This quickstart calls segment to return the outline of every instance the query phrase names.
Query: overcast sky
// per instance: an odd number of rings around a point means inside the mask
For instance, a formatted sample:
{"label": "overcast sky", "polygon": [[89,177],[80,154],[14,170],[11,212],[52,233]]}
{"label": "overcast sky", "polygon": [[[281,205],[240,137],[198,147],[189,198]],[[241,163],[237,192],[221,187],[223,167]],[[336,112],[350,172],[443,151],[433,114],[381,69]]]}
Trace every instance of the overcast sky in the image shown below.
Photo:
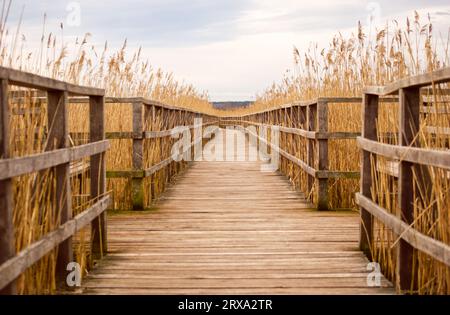
{"label": "overcast sky", "polygon": [[[280,80],[285,70],[293,66],[292,49],[295,44],[300,50],[308,48],[310,42],[316,42],[325,47],[336,32],[348,33],[355,30],[359,19],[364,25],[371,13],[380,17],[381,23],[397,16],[403,25],[406,16],[417,9],[422,13],[431,13],[436,29],[446,33],[450,25],[450,4],[448,0],[385,0],[381,1],[347,0],[340,1],[308,0],[154,0],[147,1],[133,0],[110,1],[92,0],[67,1],[63,0],[14,0],[10,18],[11,25],[18,20],[22,5],[25,4],[22,32],[27,36],[28,45],[40,39],[43,15],[47,12],[48,30],[59,33],[59,23],[64,22],[66,41],[83,35],[87,32],[92,33],[91,43],[103,45],[106,39],[112,48],[119,47],[127,37],[130,48],[143,47],[145,55],[155,67],[174,72],[177,78],[193,84],[199,89],[208,91],[212,100],[252,100],[257,92],[261,92],[274,81]],[[80,20],[74,13],[80,8]]]}

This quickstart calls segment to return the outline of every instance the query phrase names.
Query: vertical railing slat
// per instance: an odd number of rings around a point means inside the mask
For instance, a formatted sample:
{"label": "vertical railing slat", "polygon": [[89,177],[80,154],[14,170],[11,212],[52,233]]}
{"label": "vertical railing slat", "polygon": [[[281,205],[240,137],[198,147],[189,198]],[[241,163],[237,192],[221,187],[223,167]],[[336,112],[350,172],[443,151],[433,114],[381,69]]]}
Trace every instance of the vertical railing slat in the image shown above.
{"label": "vertical railing slat", "polygon": [[[317,108],[316,104],[312,104],[307,106],[306,113],[306,123],[308,131],[316,131],[316,116]],[[311,167],[315,168],[314,150],[314,146],[313,142],[314,140],[306,138],[307,146],[307,165]],[[311,200],[313,200],[314,193],[312,190],[314,186],[315,178],[308,174],[307,177],[308,178],[307,185],[307,193],[311,195]]]}
{"label": "vertical railing slat", "polygon": [[[101,153],[90,157],[90,172],[91,176],[90,188],[91,198],[95,200],[103,196],[106,192],[106,178],[105,174],[106,166],[105,153]],[[105,139],[105,110],[104,97],[94,97],[90,96],[90,142],[101,141]],[[103,212],[100,216],[93,220],[91,227],[92,235],[91,247],[92,259],[101,259],[107,252],[107,219],[106,212]]]}
{"label": "vertical railing slat", "polygon": [[[362,105],[362,137],[367,139],[377,141],[377,127],[376,123],[378,115],[379,97],[375,95],[368,94],[364,94]],[[361,251],[367,256],[371,262],[373,258],[371,249],[373,238],[373,216],[368,211],[361,207],[360,212],[360,235],[359,246]],[[363,151],[361,155],[361,171],[360,186],[361,194],[371,199],[372,174],[371,155],[369,152]],[[373,159],[376,157],[373,154]]]}
{"label": "vertical railing slat", "polygon": [[[143,171],[143,107],[144,106],[142,102],[136,102],[132,104],[133,118],[133,125],[132,164],[134,170]],[[143,182],[143,177],[132,177],[132,200],[133,210],[144,210]]]}
{"label": "vertical railing slat", "polygon": [[[316,141],[317,149],[317,162],[318,171],[327,171],[329,168],[328,145],[329,142],[328,139],[320,139]],[[328,210],[328,178],[317,178],[318,184],[318,197],[317,206],[318,210]],[[320,132],[328,132],[328,103],[323,101],[319,101],[317,105],[317,120],[318,124],[317,129]]]}
{"label": "vertical railing slat", "polygon": [[[415,138],[419,129],[420,109],[420,88],[409,88],[407,89],[400,89],[399,94],[399,99],[400,103],[399,110],[399,145],[406,146],[419,147],[419,142]],[[400,239],[397,246],[397,282],[396,280],[397,289],[401,292],[415,290],[417,287],[417,263],[415,263],[414,248],[404,240]],[[398,193],[399,211],[398,216],[409,225],[414,222],[414,206],[413,201],[414,197],[413,180],[413,170],[414,164],[406,161],[400,161],[399,170],[399,188]]]}
{"label": "vertical railing slat", "polygon": [[[70,146],[69,139],[68,112],[68,93],[65,91],[48,91],[48,108],[47,112],[48,122],[48,135],[46,147],[47,151],[58,149],[66,148]],[[54,167],[56,186],[56,211],[55,215],[59,215],[59,224],[63,224],[72,218],[72,198],[70,180],[70,162]],[[67,270],[67,265],[74,260],[73,255],[72,236],[58,246],[58,256],[56,266],[56,277],[59,284],[65,281]]]}
{"label": "vertical railing slat", "polygon": [[[13,220],[13,200],[12,179],[7,179],[5,180],[0,180],[0,265],[15,255],[15,244]],[[8,101],[8,81],[1,78],[0,83],[0,158],[5,159],[10,157],[10,147],[9,143],[10,139],[10,113]],[[16,294],[17,292],[16,283],[14,282],[0,290],[0,295]]]}

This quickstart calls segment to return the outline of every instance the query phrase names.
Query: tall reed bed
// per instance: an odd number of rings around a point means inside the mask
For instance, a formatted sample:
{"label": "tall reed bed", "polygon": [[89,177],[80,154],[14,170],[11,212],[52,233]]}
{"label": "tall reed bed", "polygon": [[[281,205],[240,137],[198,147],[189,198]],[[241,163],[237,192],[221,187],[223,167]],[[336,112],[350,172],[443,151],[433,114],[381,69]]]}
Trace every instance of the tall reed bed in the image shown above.
{"label": "tall reed bed", "polygon": [[[449,215],[450,203],[450,173],[446,170],[435,167],[413,167],[414,218],[413,227],[422,233],[446,244],[450,244],[450,219]],[[442,150],[448,150],[450,146],[450,135],[448,126],[450,125],[450,106],[449,97],[444,91],[448,89],[448,84],[442,84],[434,87],[431,93],[427,91],[422,93],[423,104],[419,131],[415,137],[420,147]],[[399,213],[398,200],[398,168],[394,162],[378,156],[376,162],[372,161],[373,186],[372,199],[393,214]],[[414,252],[418,271],[414,279],[417,283],[417,288],[410,293],[429,294],[450,294],[450,268],[423,253]],[[396,280],[396,245],[400,239],[395,235],[380,222],[376,221],[376,230],[372,253],[375,259],[382,264],[383,269],[390,278]],[[379,132],[378,141],[390,144],[398,144],[398,106],[387,105],[382,107],[381,115],[391,118],[383,122],[378,120],[377,125]]]}
{"label": "tall reed bed", "polygon": [[[295,69],[285,76],[282,83],[274,84],[258,97],[253,106],[232,112],[237,115],[246,114],[300,100],[307,100],[325,96],[334,97],[361,97],[363,87],[369,85],[384,85],[398,79],[449,66],[449,45],[450,31],[445,39],[441,35],[435,36],[430,17],[423,23],[420,14],[416,14],[402,26],[395,20],[376,32],[376,36],[372,39],[367,37],[360,24],[354,34],[346,38],[341,35],[335,36],[328,48],[321,49],[315,44],[302,53],[294,47]],[[448,171],[428,166],[426,170],[432,184],[424,191],[422,173],[415,173],[414,182],[414,197],[415,219],[413,227],[425,234],[450,245],[449,195],[450,179]],[[431,112],[422,114],[420,130],[417,137],[421,147],[446,150],[450,149],[450,110],[447,83],[422,92],[423,107],[432,108]],[[414,293],[427,294],[450,294],[450,268],[445,266],[422,253],[416,253],[418,272],[416,278],[419,287]],[[394,214],[398,213],[397,199],[398,185],[395,175],[395,164],[380,156],[372,166],[374,177],[372,196],[376,202]],[[374,259],[381,263],[383,271],[388,278],[395,281],[396,256],[395,251],[399,238],[377,220],[375,238],[372,249]],[[330,170],[359,170],[360,154],[354,140],[332,140],[329,144],[329,154]],[[347,131],[356,132],[361,130],[361,108],[359,104],[330,104],[328,117],[330,131]],[[379,117],[373,124],[378,126],[378,141],[398,145],[398,103],[381,103]],[[329,192],[331,206],[344,205],[357,209],[353,197],[355,192],[359,190],[358,180],[330,181]],[[290,176],[295,185],[304,190],[305,173],[292,166],[282,164],[282,171]],[[293,140],[292,144],[296,149],[296,157],[304,157],[305,144],[298,140]]]}
{"label": "tall reed bed", "polygon": [[[26,36],[22,34],[22,23],[11,27],[7,22],[9,14],[13,7],[12,0],[2,0],[1,4],[0,37],[0,65],[49,77],[77,84],[104,88],[108,97],[142,97],[194,110],[212,113],[213,109],[209,102],[207,93],[198,91],[191,85],[178,82],[172,74],[152,67],[144,58],[140,49],[130,55],[126,40],[118,51],[110,51],[107,41],[101,50],[89,43],[90,34],[86,34],[69,45],[63,40],[64,27],[61,23],[60,35],[46,31],[47,27],[46,16],[44,16],[40,46],[34,49],[26,49]],[[54,173],[50,170],[18,177],[14,179],[14,217],[16,248],[17,253],[60,225],[59,210],[56,206]],[[11,87],[9,94],[10,111],[17,114],[12,116],[10,141],[12,150],[12,157],[20,157],[45,151],[47,133],[52,125],[47,121],[46,95],[38,91]],[[55,270],[57,251],[54,250],[29,269],[18,280],[18,291],[22,294],[53,294],[57,289]],[[91,205],[89,173],[84,166],[90,162],[87,160],[80,160],[72,166],[80,170],[71,178],[72,204],[73,215],[80,213]],[[69,107],[69,127],[71,146],[87,143],[89,129],[88,108],[87,104],[71,103]],[[106,157],[107,169],[131,169],[131,140],[114,140]],[[106,131],[131,131],[132,112],[125,106],[106,106]],[[89,247],[90,233],[88,228],[78,233],[74,238],[74,247],[76,259],[81,265],[83,272],[87,272],[92,264]],[[130,188],[128,179],[108,180],[108,190],[112,191],[114,209],[129,209],[130,201],[126,192]],[[163,149],[159,143],[155,143],[146,150],[148,165],[158,160],[167,150],[167,143]],[[153,178],[160,191],[163,189],[168,176],[162,171]],[[161,116],[150,124],[166,126],[165,117]]]}

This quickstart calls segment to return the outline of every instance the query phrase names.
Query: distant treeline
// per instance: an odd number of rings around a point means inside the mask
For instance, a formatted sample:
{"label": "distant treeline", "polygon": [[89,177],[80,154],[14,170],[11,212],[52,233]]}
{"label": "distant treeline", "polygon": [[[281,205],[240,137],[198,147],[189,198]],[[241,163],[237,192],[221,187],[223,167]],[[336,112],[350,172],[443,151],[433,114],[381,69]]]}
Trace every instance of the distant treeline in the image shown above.
{"label": "distant treeline", "polygon": [[219,109],[223,109],[223,110],[227,109],[242,108],[250,106],[252,103],[251,101],[231,101],[227,102],[213,102],[213,104],[214,108]]}

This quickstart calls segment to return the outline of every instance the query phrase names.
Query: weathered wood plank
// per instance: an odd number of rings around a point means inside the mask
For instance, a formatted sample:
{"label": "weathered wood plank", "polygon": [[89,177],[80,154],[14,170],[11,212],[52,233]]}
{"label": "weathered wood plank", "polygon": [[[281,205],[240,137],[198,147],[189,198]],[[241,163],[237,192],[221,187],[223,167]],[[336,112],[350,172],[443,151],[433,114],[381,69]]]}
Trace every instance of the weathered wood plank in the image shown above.
{"label": "weathered wood plank", "polygon": [[[64,149],[69,147],[68,102],[67,104],[68,91],[56,91],[52,90],[47,92],[47,108],[48,130],[48,136],[45,150],[49,151],[57,149]],[[56,204],[53,205],[54,216],[59,219],[59,224],[62,225],[72,219],[72,198],[70,180],[70,161],[56,165],[52,170],[55,175],[55,198]],[[72,239],[73,238],[69,237],[58,245],[56,265],[56,277],[58,284],[65,283],[66,276],[65,276],[68,263],[74,261]]]}
{"label": "weathered wood plank", "polygon": [[[106,191],[106,167],[105,152],[100,152],[97,154],[90,156],[90,194],[93,201],[103,197]],[[90,97],[89,103],[90,119],[90,141],[104,141],[105,137],[105,108],[104,97]],[[107,220],[106,213],[102,212],[92,221],[91,228],[91,252],[94,259],[102,258],[107,251]]]}
{"label": "weathered wood plank", "polygon": [[358,136],[357,142],[362,150],[386,157],[393,160],[400,160],[418,164],[433,166],[441,168],[450,169],[450,151],[428,149],[398,146],[381,143],[374,140],[369,140]]}
{"label": "weathered wood plank", "polygon": [[304,195],[292,190],[288,181],[277,173],[260,172],[261,162],[195,162],[158,201],[152,211],[119,213],[110,215],[108,234],[110,253],[86,278],[79,293],[93,294],[164,294],[176,292],[195,292],[199,294],[223,294],[228,292],[301,294],[305,293],[340,294],[386,294],[394,293],[392,285],[383,278],[381,287],[367,287],[367,259],[358,250],[359,222],[356,212],[317,211],[304,199]]}
{"label": "weathered wood plank", "polygon": [[449,266],[450,266],[450,246],[442,242],[438,241],[419,232],[403,221],[395,216],[387,212],[387,210],[379,206],[368,198],[365,197],[358,193],[356,196],[357,203],[379,219],[396,234],[415,248],[423,252],[437,260]]}
{"label": "weathered wood plank", "polygon": [[[373,126],[373,122],[377,121],[379,108],[379,96],[368,94],[364,94],[362,106],[362,138],[359,139],[367,139],[373,141],[377,140],[377,125]],[[372,250],[371,250],[373,239],[373,228],[374,224],[373,217],[364,207],[361,207],[360,212],[360,216],[361,220],[360,225],[360,229],[359,248],[365,253],[369,260],[372,260]],[[360,190],[362,195],[366,197],[371,197],[372,173],[371,167],[372,163],[372,159],[377,159],[369,153],[371,152],[363,151],[361,155],[361,167]]]}
{"label": "weathered wood plank", "polygon": [[91,207],[67,222],[60,226],[54,231],[49,233],[22,251],[12,258],[0,265],[0,288],[4,287],[14,280],[28,268],[56,247],[92,221],[95,218],[105,211],[110,201],[110,197],[106,196],[101,199]]}
{"label": "weathered wood plank", "polygon": [[[144,210],[144,194],[143,179],[139,177],[132,177],[132,202],[133,210]],[[144,107],[143,102],[136,102],[132,104],[133,118],[132,119],[133,129],[133,133],[136,134],[143,135],[144,129]],[[143,148],[143,138],[133,138],[132,161],[132,166],[134,171],[142,170],[144,165]]]}
{"label": "weathered wood plank", "polygon": [[[416,88],[401,88],[399,92],[400,103],[399,110],[399,145],[406,147],[417,147],[421,144],[415,139],[420,126],[420,90],[417,86]],[[418,265],[414,253],[414,247],[401,238],[397,245],[397,260],[396,264],[397,270],[396,285],[399,292],[410,292],[416,290],[418,281],[417,278]],[[414,223],[414,200],[413,163],[404,160],[400,160],[399,165],[398,188],[398,205],[399,211],[397,214],[398,218],[402,220],[409,225]]]}
{"label": "weathered wood plank", "polygon": [[66,91],[74,95],[83,95],[104,96],[104,90],[96,88],[82,86],[76,85],[61,81],[41,76],[34,74],[12,69],[3,67],[0,67],[0,78],[9,81],[9,84],[25,87],[39,89],[47,90],[51,90]]}
{"label": "weathered wood plank", "polygon": [[[0,177],[0,265],[15,255],[15,243],[13,219],[13,190],[12,181],[10,178],[2,179]],[[10,147],[9,143],[10,139],[10,114],[8,100],[8,81],[2,79],[0,82],[0,159],[8,159],[10,155]],[[5,287],[0,286],[0,294],[16,294],[16,283],[11,283]]]}
{"label": "weathered wood plank", "polygon": [[[317,161],[317,171],[329,171],[328,143],[328,139],[316,139],[317,153],[316,159]],[[319,100],[317,106],[317,131],[322,132],[328,132],[328,101]],[[316,175],[318,186],[318,197],[317,206],[318,210],[328,210],[328,178],[320,178]]]}
{"label": "weathered wood plank", "polygon": [[0,180],[1,180],[43,170],[62,164],[77,160],[109,150],[110,145],[109,141],[104,140],[71,148],[59,149],[37,154],[19,158],[8,159],[0,160]]}
{"label": "weathered wood plank", "polygon": [[402,79],[382,87],[378,86],[366,87],[363,91],[363,93],[382,96],[389,95],[397,93],[400,89],[405,88],[419,88],[431,85],[449,81],[450,79],[450,66],[436,71],[423,74]]}

